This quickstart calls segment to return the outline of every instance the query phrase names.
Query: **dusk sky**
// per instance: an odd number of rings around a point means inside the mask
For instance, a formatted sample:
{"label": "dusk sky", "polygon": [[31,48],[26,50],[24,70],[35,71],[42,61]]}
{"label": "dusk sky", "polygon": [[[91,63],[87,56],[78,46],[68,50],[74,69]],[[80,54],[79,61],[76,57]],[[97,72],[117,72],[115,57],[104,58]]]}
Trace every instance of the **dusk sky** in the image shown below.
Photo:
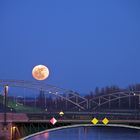
{"label": "dusk sky", "polygon": [[0,3],[0,79],[34,80],[31,74],[32,69],[35,65],[42,64],[46,65],[50,70],[50,75],[48,79],[42,82],[67,89],[71,89],[79,92],[83,94],[87,93],[95,88],[96,86],[101,87],[109,85],[117,85],[121,87],[124,87],[130,84],[140,83],[140,0],[1,0]]}

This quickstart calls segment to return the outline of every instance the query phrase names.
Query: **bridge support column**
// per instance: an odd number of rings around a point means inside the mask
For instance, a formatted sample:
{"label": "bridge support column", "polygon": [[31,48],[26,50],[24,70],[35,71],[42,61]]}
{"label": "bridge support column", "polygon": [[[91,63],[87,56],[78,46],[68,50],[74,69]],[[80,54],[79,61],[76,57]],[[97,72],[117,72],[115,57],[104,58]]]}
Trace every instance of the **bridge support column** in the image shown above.
{"label": "bridge support column", "polygon": [[86,108],[87,107],[86,109],[89,109],[89,102],[88,99],[86,104],[87,104]]}
{"label": "bridge support column", "polygon": [[139,104],[138,108],[140,109],[140,94],[138,95],[139,99]]}
{"label": "bridge support column", "polygon": [[119,110],[121,108],[121,104],[120,93],[119,96]]}
{"label": "bridge support column", "polygon": [[129,110],[131,107],[131,96],[129,92]]}
{"label": "bridge support column", "polygon": [[110,95],[109,97],[109,110],[111,105],[110,99]]}

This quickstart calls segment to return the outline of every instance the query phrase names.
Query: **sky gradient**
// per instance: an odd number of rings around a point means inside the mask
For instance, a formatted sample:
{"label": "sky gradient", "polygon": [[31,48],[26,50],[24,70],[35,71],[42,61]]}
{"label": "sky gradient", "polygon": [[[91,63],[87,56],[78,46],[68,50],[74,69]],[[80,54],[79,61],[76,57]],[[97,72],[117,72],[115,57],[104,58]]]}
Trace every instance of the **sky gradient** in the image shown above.
{"label": "sky gradient", "polygon": [[60,87],[75,90],[83,94],[87,93],[95,88],[96,86],[101,87],[109,85],[116,85],[124,87],[130,84],[140,83],[140,7],[140,0],[40,0],[13,0],[15,1],[7,0],[1,0],[0,3],[0,79],[34,80],[32,77],[31,72],[33,67],[38,64],[45,64],[50,70],[50,75],[48,79],[43,82]]}

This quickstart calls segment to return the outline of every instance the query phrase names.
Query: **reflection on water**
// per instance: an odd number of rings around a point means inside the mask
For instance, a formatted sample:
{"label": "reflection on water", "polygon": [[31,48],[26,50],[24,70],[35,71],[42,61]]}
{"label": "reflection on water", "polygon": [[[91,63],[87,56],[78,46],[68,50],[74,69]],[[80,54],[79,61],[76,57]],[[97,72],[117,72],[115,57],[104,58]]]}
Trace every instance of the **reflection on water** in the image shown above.
{"label": "reflection on water", "polygon": [[140,130],[124,128],[108,127],[80,127],[78,128],[71,128],[59,130],[47,133],[42,134],[28,139],[29,140],[140,140]]}
{"label": "reflection on water", "polygon": [[49,136],[49,133],[47,132],[41,135],[38,135],[30,139],[27,140],[41,140],[39,139],[43,140],[41,139],[45,140],[48,140]]}

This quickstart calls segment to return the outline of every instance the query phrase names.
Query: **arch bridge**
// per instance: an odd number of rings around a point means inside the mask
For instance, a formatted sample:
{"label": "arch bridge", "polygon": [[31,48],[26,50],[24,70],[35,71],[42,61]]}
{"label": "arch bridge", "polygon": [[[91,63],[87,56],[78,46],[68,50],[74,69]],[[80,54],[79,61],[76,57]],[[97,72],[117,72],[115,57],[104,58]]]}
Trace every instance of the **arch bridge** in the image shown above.
{"label": "arch bridge", "polygon": [[[140,105],[140,91],[128,91],[124,90],[124,91],[107,94],[96,96],[95,95],[92,99],[88,99],[75,92],[71,90],[68,90],[54,86],[46,84],[40,82],[36,82],[21,80],[0,80],[0,87],[5,87],[3,86],[8,85],[10,88],[13,87],[21,88],[26,89],[37,90],[38,92],[42,91],[46,94],[52,95],[65,101],[65,106],[71,105],[65,109],[68,111],[77,111],[75,110],[82,111],[99,111],[103,108],[104,109],[111,109],[112,105],[112,103],[117,103],[118,105],[117,109],[121,108],[122,103],[127,100],[128,105],[127,105],[129,110],[134,101],[131,100],[137,98],[134,103]],[[68,109],[72,108],[71,109],[71,110]]]}
{"label": "arch bridge", "polygon": [[[2,87],[9,86],[10,90],[10,92],[12,87],[27,89],[35,90],[40,91],[38,92],[43,91],[45,94],[52,95],[65,101],[66,101],[66,107],[69,103],[73,106],[68,106],[74,109],[74,111],[69,112],[69,110],[65,112],[67,114],[63,117],[65,118],[58,117],[58,112],[52,112],[52,114],[48,112],[43,114],[26,114],[28,113],[20,114],[15,113],[11,114],[8,114],[5,118],[7,117],[7,120],[6,120],[9,126],[9,129],[6,131],[12,130],[12,135],[15,137],[20,138],[27,135],[47,129],[55,127],[52,125],[50,125],[50,119],[52,116],[56,116],[58,120],[58,123],[54,126],[56,127],[65,126],[75,124],[80,124],[82,123],[87,124],[91,124],[91,120],[95,117],[99,119],[99,123],[102,123],[102,118],[103,120],[106,116],[112,124],[131,124],[135,125],[136,124],[140,125],[140,113],[135,111],[126,110],[130,112],[123,112],[125,110],[122,110],[120,114],[120,112],[112,112],[108,110],[110,109],[111,111],[112,104],[116,104],[118,109],[119,107],[121,110],[121,107],[126,100],[129,109],[133,104],[137,105],[140,105],[140,91],[124,91],[108,94],[103,95],[95,96],[91,99],[88,99],[84,97],[73,91],[46,84],[39,82],[33,82],[21,80],[0,80],[0,87]],[[11,119],[11,116],[16,118],[16,114],[17,115],[22,115],[22,117],[25,117],[25,120],[22,119],[20,120],[21,117],[17,116],[19,119],[17,122],[17,119],[13,120],[9,120],[8,117]],[[0,120],[0,124],[2,127],[3,121],[4,120]],[[3,114],[3,112],[0,117],[0,119]],[[127,115],[127,119],[126,121],[126,117]],[[17,132],[15,128],[17,128]],[[31,131],[34,130],[34,132]],[[138,107],[139,110],[139,106]]]}
{"label": "arch bridge", "polygon": [[56,97],[66,101],[66,104],[64,105],[71,104],[72,108],[71,106],[72,109],[85,110],[88,108],[88,100],[85,98],[81,96],[77,93],[71,90],[68,90],[54,86],[46,84],[39,82],[35,82],[20,80],[0,80],[0,86],[3,87],[6,85],[8,85],[10,87],[16,87],[20,88],[36,90],[41,91],[45,94],[55,95],[54,96]]}
{"label": "arch bridge", "polygon": [[140,91],[120,91],[122,92],[117,92],[109,94],[102,95],[94,97],[93,98],[89,100],[89,108],[93,110],[93,111],[97,110],[101,110],[102,108],[111,109],[112,105],[112,103],[117,104],[116,107],[119,109],[121,109],[123,103],[124,105],[125,101],[127,105],[127,109],[130,109],[132,105],[135,106],[135,110],[136,109],[140,107]]}

